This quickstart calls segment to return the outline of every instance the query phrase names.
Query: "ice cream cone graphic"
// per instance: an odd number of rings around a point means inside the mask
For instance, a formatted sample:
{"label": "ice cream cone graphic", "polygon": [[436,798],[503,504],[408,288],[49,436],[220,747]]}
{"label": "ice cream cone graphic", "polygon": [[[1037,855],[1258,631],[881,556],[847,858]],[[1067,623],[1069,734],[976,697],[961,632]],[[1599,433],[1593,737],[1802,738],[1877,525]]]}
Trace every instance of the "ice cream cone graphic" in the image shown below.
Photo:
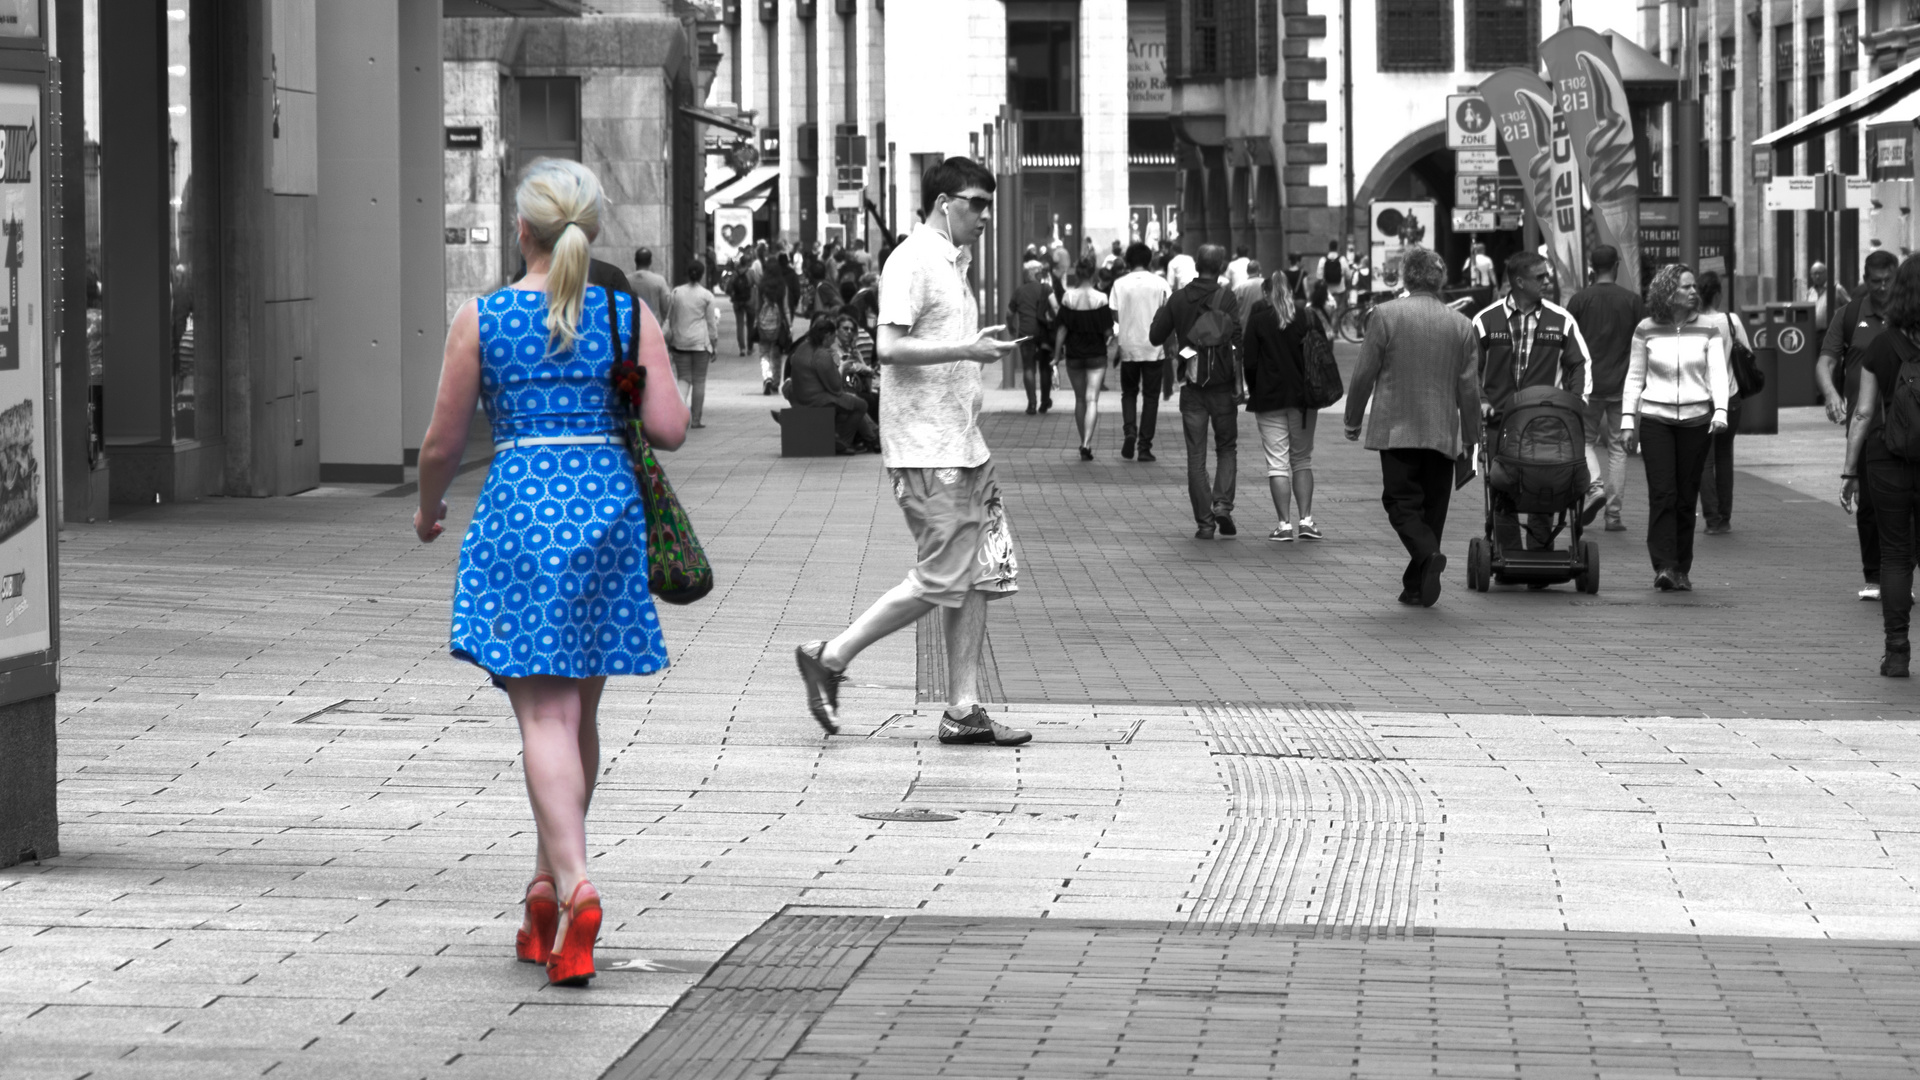
{"label": "ice cream cone graphic", "polygon": [[1592,90],[1595,125],[1584,144],[1589,165],[1585,179],[1602,242],[1614,245],[1621,254],[1620,285],[1633,290],[1639,287],[1638,204],[1637,171],[1625,89],[1613,66],[1600,57],[1583,51],[1575,59],[1587,76]]}

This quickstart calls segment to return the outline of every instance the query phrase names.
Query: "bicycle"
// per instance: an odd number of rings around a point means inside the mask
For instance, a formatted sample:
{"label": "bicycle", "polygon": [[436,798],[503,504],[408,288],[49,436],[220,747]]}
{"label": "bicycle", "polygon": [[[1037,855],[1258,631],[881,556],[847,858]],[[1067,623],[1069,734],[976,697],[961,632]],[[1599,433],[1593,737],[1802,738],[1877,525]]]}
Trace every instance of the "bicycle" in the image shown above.
{"label": "bicycle", "polygon": [[1355,303],[1339,314],[1335,330],[1340,338],[1350,343],[1359,343],[1364,340],[1366,329],[1372,313],[1380,300],[1393,298],[1397,294],[1392,291],[1369,291],[1360,294]]}

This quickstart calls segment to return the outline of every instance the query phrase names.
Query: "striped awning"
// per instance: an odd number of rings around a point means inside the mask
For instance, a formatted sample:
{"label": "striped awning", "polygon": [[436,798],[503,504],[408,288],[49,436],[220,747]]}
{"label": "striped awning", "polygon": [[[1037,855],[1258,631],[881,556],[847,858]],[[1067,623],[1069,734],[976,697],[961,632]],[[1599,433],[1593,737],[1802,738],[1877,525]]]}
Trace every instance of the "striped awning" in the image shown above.
{"label": "striped awning", "polygon": [[[780,170],[778,166],[758,166],[738,176],[709,192],[705,201],[705,212],[709,214],[723,206],[744,204],[749,198],[770,185],[779,176]],[[766,200],[763,193],[760,197],[761,204]]]}
{"label": "striped awning", "polygon": [[1839,99],[1753,141],[1753,147],[1785,148],[1795,146],[1849,124],[1859,123],[1886,109],[1920,88],[1920,60],[1915,60]]}

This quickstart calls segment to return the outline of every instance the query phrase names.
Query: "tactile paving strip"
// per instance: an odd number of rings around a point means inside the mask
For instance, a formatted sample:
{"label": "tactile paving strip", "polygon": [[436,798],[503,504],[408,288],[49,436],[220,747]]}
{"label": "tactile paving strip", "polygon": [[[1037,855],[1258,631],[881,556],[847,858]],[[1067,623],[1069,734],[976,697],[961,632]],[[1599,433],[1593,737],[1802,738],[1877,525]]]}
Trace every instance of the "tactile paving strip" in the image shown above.
{"label": "tactile paving strip", "polygon": [[[827,928],[819,916],[780,915],[748,937],[607,1075],[612,1078],[775,1077],[993,1077],[1008,1080],[1254,1076],[1349,1080],[1388,1076],[1652,1076],[1778,1078],[1912,1077],[1920,1072],[1920,945],[1910,943],[1462,930],[1332,940],[1309,928],[1202,929],[1167,923],[1041,919],[865,918]],[[807,973],[753,976],[751,990],[728,990],[721,984],[760,962]]]}
{"label": "tactile paving strip", "polygon": [[1388,758],[1359,718],[1339,704],[1314,704],[1283,708],[1221,703],[1200,707],[1200,729],[1230,786],[1229,818],[1188,918],[1198,924],[1290,924],[1330,934],[1405,934],[1412,928],[1424,865],[1426,811],[1410,769]]}

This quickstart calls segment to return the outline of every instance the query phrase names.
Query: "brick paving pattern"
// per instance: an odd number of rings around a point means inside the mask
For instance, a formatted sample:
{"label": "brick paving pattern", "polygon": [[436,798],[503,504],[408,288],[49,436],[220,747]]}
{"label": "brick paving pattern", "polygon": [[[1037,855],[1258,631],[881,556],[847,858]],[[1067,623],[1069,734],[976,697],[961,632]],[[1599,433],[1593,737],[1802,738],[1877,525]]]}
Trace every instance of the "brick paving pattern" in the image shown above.
{"label": "brick paving pattern", "polygon": [[1920,945],[1613,934],[1436,931],[1408,937],[1342,937],[1264,927],[1202,931],[1176,925],[1075,920],[907,918],[851,920],[783,914],[758,931],[719,964],[657,1028],[607,1074],[609,1080],[764,1076],[769,1078],[944,1077],[1040,1078],[1283,1077],[1307,1080],[1415,1076],[1830,1078],[1911,1077],[1920,1066]]}

